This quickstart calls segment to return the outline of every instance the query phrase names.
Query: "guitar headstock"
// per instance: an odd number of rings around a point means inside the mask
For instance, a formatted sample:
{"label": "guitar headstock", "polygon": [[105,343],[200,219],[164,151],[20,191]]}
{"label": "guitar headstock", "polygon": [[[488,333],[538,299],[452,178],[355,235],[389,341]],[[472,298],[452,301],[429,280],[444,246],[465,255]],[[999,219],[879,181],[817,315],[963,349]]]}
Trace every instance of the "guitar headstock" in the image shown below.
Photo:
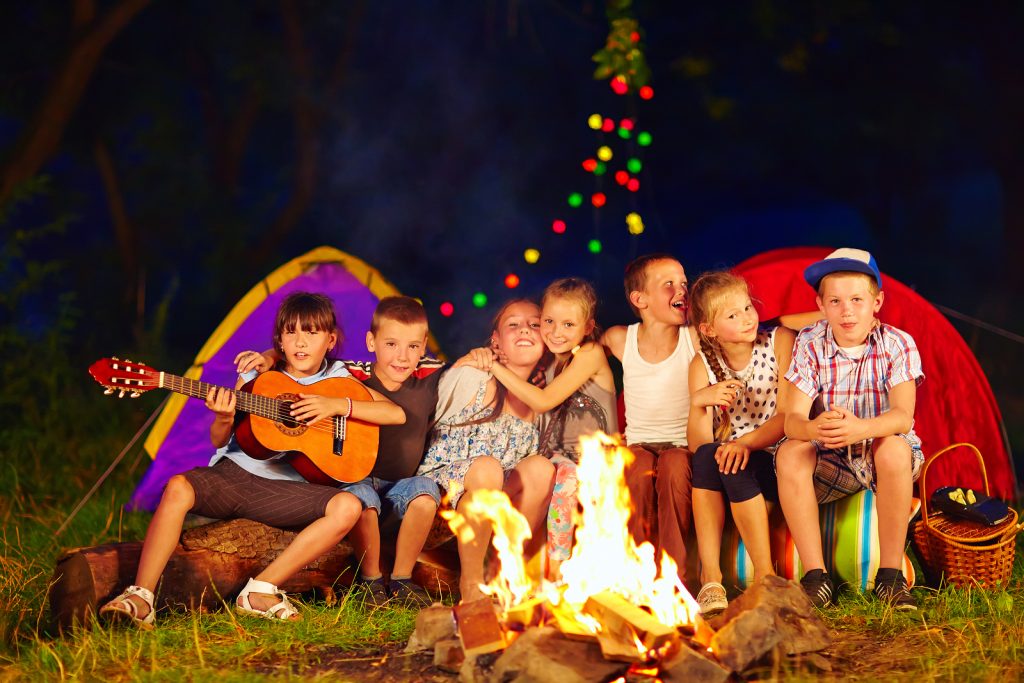
{"label": "guitar headstock", "polygon": [[90,366],[89,373],[98,383],[106,388],[105,394],[112,394],[119,391],[119,397],[123,397],[127,393],[134,398],[151,389],[158,388],[159,384],[159,372],[153,368],[144,364],[115,358],[102,358]]}

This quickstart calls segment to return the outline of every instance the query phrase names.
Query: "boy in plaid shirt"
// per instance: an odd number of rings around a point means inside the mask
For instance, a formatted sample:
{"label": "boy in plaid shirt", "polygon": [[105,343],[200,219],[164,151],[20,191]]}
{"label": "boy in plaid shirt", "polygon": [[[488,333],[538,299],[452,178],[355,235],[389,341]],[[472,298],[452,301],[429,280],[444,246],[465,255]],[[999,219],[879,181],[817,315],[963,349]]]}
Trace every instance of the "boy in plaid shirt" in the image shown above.
{"label": "boy in plaid shirt", "polygon": [[875,318],[883,302],[882,279],[874,258],[865,250],[842,248],[805,269],[805,280],[819,292],[815,302],[826,318],[800,332],[796,340],[792,362],[784,379],[791,384],[785,420],[786,441],[778,448],[776,459],[779,493],[784,514],[806,572],[800,583],[816,607],[831,604],[836,586],[825,570],[817,506],[868,488],[877,493],[880,563],[874,585],[875,595],[899,610],[917,609],[901,569],[913,486],[924,460],[918,437],[913,432],[916,386],[924,379],[919,352],[912,336]]}

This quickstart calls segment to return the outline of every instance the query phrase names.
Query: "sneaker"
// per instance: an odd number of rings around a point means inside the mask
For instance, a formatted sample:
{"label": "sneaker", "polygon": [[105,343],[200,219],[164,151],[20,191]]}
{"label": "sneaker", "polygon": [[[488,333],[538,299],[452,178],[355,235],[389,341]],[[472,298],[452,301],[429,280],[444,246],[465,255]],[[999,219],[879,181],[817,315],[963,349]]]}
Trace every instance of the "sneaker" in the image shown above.
{"label": "sneaker", "polygon": [[822,608],[832,604],[835,591],[835,585],[828,573],[821,569],[815,569],[806,573],[800,582],[805,593],[815,607]]}
{"label": "sneaker", "polygon": [[725,588],[721,583],[713,582],[707,582],[701,588],[696,599],[703,616],[708,617],[714,616],[724,611],[728,606],[728,602]]}
{"label": "sneaker", "polygon": [[381,605],[388,601],[390,596],[387,585],[382,576],[375,579],[367,579],[360,576],[353,584],[357,589],[361,589],[372,602],[378,605]]}
{"label": "sneaker", "polygon": [[404,579],[394,579],[389,583],[388,590],[391,597],[397,601],[417,606],[430,606],[433,602],[428,593],[419,585],[410,578]]}
{"label": "sneaker", "polygon": [[886,568],[879,568],[876,574],[874,589],[875,596],[880,600],[889,604],[897,611],[913,611],[917,609],[917,603],[911,594],[906,580],[901,570]]}

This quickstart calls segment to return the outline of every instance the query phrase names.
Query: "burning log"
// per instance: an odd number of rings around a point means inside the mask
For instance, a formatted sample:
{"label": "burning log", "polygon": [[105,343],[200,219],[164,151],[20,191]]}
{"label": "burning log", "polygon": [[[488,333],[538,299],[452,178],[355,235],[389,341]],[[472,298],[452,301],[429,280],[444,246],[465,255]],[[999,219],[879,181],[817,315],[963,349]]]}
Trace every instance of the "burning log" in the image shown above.
{"label": "burning log", "polygon": [[660,648],[678,636],[675,627],[664,625],[647,612],[633,604],[620,595],[607,591],[590,596],[584,607],[584,612],[591,615],[601,623],[602,633],[612,636],[631,645],[635,651],[637,641],[648,650]]}
{"label": "burning log", "polygon": [[456,606],[453,611],[464,653],[467,659],[504,649],[508,644],[505,637],[505,632],[495,610],[494,602],[489,598],[485,598],[468,603],[463,603]]}
{"label": "burning log", "polygon": [[730,670],[722,666],[705,655],[692,649],[684,644],[678,651],[663,660],[660,667],[663,681],[667,683],[723,683],[729,679],[731,675]]}

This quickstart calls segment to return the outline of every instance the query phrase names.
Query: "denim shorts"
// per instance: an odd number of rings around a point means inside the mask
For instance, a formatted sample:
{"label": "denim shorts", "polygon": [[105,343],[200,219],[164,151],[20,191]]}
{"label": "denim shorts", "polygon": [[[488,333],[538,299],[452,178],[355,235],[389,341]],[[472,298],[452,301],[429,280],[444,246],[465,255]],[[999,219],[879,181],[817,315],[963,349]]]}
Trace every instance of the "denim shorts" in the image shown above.
{"label": "denim shorts", "polygon": [[353,494],[362,502],[364,509],[374,509],[381,515],[393,510],[400,518],[404,516],[410,502],[419,496],[426,495],[431,497],[436,505],[440,505],[441,497],[438,485],[430,478],[423,476],[414,476],[393,482],[370,476],[360,481],[341,486],[340,490]]}

